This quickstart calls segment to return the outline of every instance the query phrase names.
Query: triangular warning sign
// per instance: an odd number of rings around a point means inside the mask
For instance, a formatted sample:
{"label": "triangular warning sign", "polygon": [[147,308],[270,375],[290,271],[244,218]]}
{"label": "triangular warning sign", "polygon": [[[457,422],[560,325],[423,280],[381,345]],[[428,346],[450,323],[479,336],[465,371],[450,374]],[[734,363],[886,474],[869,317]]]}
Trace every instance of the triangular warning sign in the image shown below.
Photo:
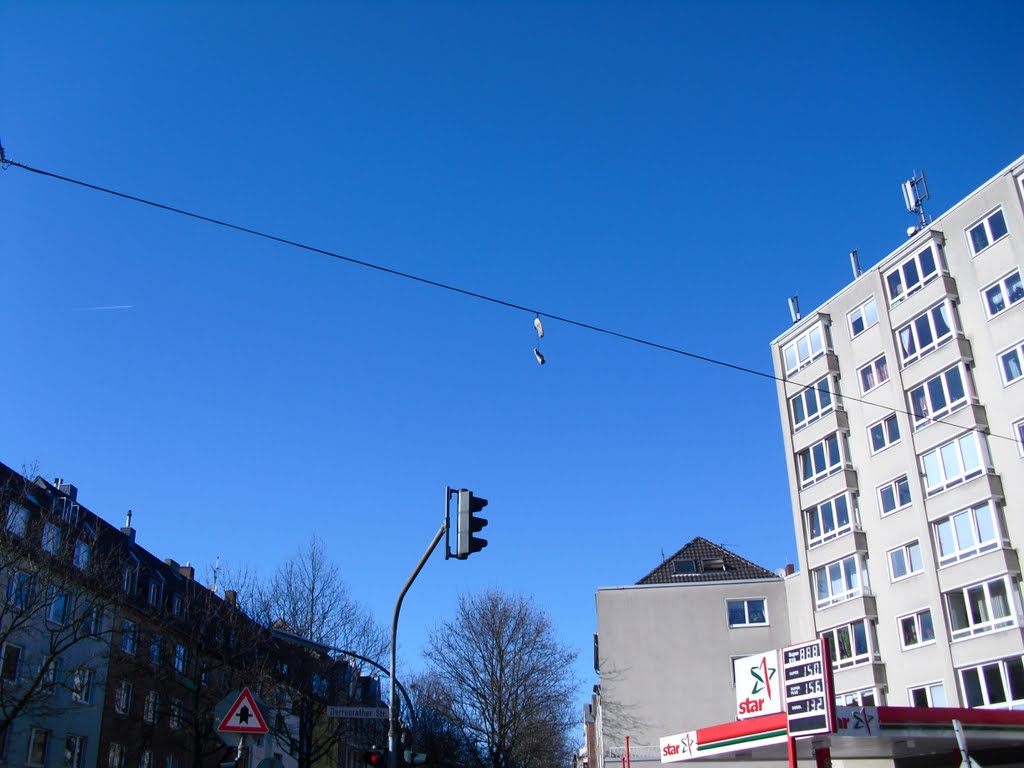
{"label": "triangular warning sign", "polygon": [[221,722],[217,729],[222,732],[245,734],[266,734],[269,730],[250,690],[246,687],[242,691]]}

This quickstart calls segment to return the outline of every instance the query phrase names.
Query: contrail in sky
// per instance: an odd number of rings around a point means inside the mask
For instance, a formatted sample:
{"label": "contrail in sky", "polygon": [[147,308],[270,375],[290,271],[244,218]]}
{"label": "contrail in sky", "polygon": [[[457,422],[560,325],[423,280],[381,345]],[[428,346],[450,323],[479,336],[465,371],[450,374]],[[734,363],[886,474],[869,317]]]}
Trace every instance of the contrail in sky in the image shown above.
{"label": "contrail in sky", "polygon": [[105,306],[87,307],[77,308],[77,311],[87,311],[110,310],[121,310],[134,308],[134,305],[116,305],[112,306]]}

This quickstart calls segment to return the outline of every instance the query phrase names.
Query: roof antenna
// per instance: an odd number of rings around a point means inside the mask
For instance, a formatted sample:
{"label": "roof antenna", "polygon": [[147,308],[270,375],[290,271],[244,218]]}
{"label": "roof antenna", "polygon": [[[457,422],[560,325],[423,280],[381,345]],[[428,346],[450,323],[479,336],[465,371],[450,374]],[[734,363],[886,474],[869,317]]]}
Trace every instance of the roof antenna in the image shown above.
{"label": "roof antenna", "polygon": [[131,509],[128,509],[126,517],[126,521],[125,528],[131,528],[131,523],[133,514]]}
{"label": "roof antenna", "polygon": [[862,275],[862,269],[860,264],[857,250],[851,250],[849,254],[854,277],[856,279]]}
{"label": "roof antenna", "polygon": [[218,591],[218,580],[220,567],[219,562],[219,554],[216,558],[215,563],[213,570],[213,582],[210,587],[210,591],[217,595]]}
{"label": "roof antenna", "polygon": [[919,221],[918,225],[907,228],[907,236],[911,237],[929,224],[930,218],[924,213],[923,200],[930,198],[924,171],[918,176],[916,171],[911,179],[904,182],[902,186],[903,194],[907,211],[917,216]]}
{"label": "roof antenna", "polygon": [[799,306],[798,296],[796,295],[790,297],[788,301],[792,319],[794,324],[800,320],[801,316]]}

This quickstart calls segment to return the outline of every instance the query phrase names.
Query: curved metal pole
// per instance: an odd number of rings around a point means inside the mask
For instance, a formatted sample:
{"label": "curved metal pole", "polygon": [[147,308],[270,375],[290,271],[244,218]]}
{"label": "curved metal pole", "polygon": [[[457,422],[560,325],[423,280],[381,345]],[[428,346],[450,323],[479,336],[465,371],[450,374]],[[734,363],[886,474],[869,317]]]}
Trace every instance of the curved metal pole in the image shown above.
{"label": "curved metal pole", "polygon": [[[412,748],[415,752],[415,744],[417,728],[416,713],[409,695],[403,685],[396,679],[395,684],[405,700],[411,721],[413,744]],[[353,657],[359,660],[369,664],[390,677],[390,671],[382,665],[372,659],[349,650],[331,646],[331,648],[334,652]]]}
{"label": "curved metal pole", "polygon": [[389,705],[388,768],[397,768],[397,705],[395,669],[396,665],[396,644],[399,616],[402,603],[406,594],[419,573],[447,530],[447,513],[450,488],[446,488],[445,507],[445,520],[405,585],[397,600],[393,616],[390,649],[390,684]]}

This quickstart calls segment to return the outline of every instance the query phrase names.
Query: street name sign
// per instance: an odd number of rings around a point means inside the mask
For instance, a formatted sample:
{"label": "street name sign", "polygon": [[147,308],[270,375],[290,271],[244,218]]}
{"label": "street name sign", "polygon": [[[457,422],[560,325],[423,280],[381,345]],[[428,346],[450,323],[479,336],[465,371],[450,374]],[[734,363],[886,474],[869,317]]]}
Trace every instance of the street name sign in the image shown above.
{"label": "street name sign", "polygon": [[268,733],[269,729],[250,690],[247,686],[241,692],[217,727],[220,733],[261,735]]}
{"label": "street name sign", "polygon": [[835,706],[832,688],[831,664],[827,647],[823,638],[782,648],[782,661],[788,730],[791,737],[823,733],[835,732]]}
{"label": "street name sign", "polygon": [[333,718],[376,719],[387,719],[389,715],[389,708],[385,707],[331,706],[327,706],[327,716]]}

